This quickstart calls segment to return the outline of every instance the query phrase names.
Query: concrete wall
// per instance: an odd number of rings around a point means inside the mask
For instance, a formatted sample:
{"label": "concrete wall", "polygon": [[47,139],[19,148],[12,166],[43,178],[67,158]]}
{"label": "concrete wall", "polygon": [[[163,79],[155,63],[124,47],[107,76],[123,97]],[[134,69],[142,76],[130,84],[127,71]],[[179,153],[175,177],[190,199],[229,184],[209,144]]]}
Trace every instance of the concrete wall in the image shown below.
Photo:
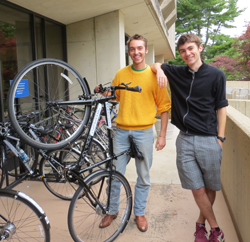
{"label": "concrete wall", "polygon": [[68,63],[78,70],[81,75],[86,78],[90,86],[91,92],[97,84],[102,83],[112,82],[113,79],[117,71],[121,68],[125,66],[125,42],[124,21],[124,17],[121,11],[115,11],[97,17],[71,24],[67,26],[67,37],[68,59]]}
{"label": "concrete wall", "polygon": [[250,241],[250,234],[249,230],[250,218],[250,151],[250,119],[230,106],[227,109],[227,122],[225,135],[227,139],[223,146],[223,154],[221,175],[222,177],[222,187],[224,195],[226,201],[240,241],[242,242],[246,242]]}
{"label": "concrete wall", "polygon": [[150,65],[154,63],[155,63],[155,57],[154,46],[152,45],[148,45],[148,54],[146,54],[145,59],[146,64]]}
{"label": "concrete wall", "polygon": [[158,63],[156,62],[160,63],[164,63],[164,55],[159,55],[155,56],[155,62]]}
{"label": "concrete wall", "polygon": [[[250,101],[250,81],[228,81],[226,82],[227,90],[227,98],[230,99],[249,99]],[[247,94],[247,90],[239,90],[241,89],[248,89],[248,93]],[[230,91],[230,89],[227,88],[231,88],[231,89]],[[231,93],[229,92],[231,91]]]}
{"label": "concrete wall", "polygon": [[242,113],[243,114],[247,116],[249,119],[250,117],[250,100],[245,100],[233,99],[229,99],[228,101],[231,106]]}
{"label": "concrete wall", "polygon": [[250,81],[226,81],[226,85],[232,87],[232,89],[235,88],[248,88],[250,91]]}

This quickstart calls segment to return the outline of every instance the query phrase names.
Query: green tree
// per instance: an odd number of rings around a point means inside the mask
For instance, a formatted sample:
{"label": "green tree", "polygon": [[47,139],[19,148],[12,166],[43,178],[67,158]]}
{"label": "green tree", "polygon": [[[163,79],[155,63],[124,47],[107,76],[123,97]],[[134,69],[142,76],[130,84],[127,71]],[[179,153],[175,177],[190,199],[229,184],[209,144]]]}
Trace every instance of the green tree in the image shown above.
{"label": "green tree", "polygon": [[242,78],[242,74],[240,71],[239,64],[236,60],[235,58],[230,57],[227,55],[222,55],[215,57],[213,61],[209,63],[209,64],[219,68],[219,69],[223,70],[227,78],[227,80],[235,80],[240,79]]}
{"label": "green tree", "polygon": [[[221,28],[231,28],[235,27],[233,24],[235,18],[241,14],[244,10],[239,10],[236,4],[239,0],[177,0],[177,10],[176,33],[176,38],[178,39],[182,33],[193,33],[197,35],[202,39],[203,49],[203,60],[212,59],[216,55],[224,53],[230,47],[234,40],[228,36],[221,34]],[[179,54],[176,51],[176,60],[169,61],[174,64],[182,64]]]}
{"label": "green tree", "polygon": [[231,48],[230,47],[227,51],[226,50],[224,55],[219,55],[214,58],[209,64],[210,64],[219,68],[223,70],[227,76],[227,80],[231,80],[250,79],[250,22],[249,22],[246,27],[247,27],[246,32],[241,36],[233,41]]}
{"label": "green tree", "polygon": [[14,25],[7,24],[3,22],[0,22],[0,29],[2,33],[5,37],[7,40],[10,37],[12,37],[16,35],[16,29]]}
{"label": "green tree", "polygon": [[250,22],[249,22],[246,27],[246,32],[238,38],[238,41],[231,45],[234,49],[238,49],[239,54],[235,59],[239,64],[239,70],[242,74],[242,78],[245,78],[250,79]]}
{"label": "green tree", "polygon": [[237,56],[238,54],[238,53],[237,49],[232,48],[232,44],[233,44],[238,41],[237,40],[236,38],[229,38],[228,36],[224,35],[219,35],[215,37],[216,41],[215,40],[214,44],[208,45],[206,47],[206,51],[205,62],[209,63],[214,57],[219,55],[221,54],[228,55],[228,56],[233,58]]}

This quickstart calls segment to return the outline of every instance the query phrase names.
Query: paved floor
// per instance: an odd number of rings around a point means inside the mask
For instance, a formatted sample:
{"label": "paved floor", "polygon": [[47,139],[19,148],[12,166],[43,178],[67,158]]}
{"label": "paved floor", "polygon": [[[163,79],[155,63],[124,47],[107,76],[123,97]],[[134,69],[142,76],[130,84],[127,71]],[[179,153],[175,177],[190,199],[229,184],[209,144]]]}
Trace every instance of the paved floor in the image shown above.
{"label": "paved floor", "polygon": [[[176,128],[172,139],[167,139],[167,146],[161,151],[154,151],[154,160],[151,172],[151,186],[146,211],[146,215],[149,225],[148,231],[143,233],[138,230],[134,221],[134,215],[132,215],[129,223],[124,232],[115,241],[122,242],[128,241],[133,242],[194,242],[193,234],[195,226],[195,222],[198,216],[198,209],[192,196],[190,191],[182,189],[180,183],[175,163],[175,140],[178,133]],[[46,213],[51,223],[51,241],[55,242],[72,241],[67,226],[67,215],[69,202],[61,200],[50,194],[41,182],[33,182],[26,181],[15,188],[29,195],[39,203]],[[227,242],[239,242],[233,225],[222,193],[218,192],[217,198],[214,207],[218,222],[225,233]],[[132,159],[127,168],[126,175],[133,189],[135,184],[136,176],[133,160]]]}

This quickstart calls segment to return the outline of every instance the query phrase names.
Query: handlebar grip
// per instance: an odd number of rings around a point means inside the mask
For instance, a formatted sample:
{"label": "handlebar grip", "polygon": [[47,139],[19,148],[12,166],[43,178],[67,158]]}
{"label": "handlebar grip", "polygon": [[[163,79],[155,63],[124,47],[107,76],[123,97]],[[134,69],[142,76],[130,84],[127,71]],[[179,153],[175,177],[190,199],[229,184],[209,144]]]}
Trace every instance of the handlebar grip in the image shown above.
{"label": "handlebar grip", "polygon": [[141,93],[142,89],[140,86],[136,86],[134,87],[127,87],[126,90],[137,92]]}

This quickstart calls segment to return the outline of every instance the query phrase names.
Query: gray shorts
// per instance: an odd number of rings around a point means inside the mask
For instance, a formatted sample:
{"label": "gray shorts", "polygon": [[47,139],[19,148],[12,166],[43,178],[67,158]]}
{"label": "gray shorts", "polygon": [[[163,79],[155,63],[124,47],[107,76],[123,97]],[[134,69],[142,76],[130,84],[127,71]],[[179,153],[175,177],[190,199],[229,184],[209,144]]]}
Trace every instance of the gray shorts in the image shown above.
{"label": "gray shorts", "polygon": [[221,185],[220,170],[222,155],[222,149],[218,141],[216,136],[201,136],[187,135],[180,131],[176,141],[177,157],[177,166],[179,175],[181,182],[183,188],[187,189],[194,190],[198,189],[202,187],[206,187],[215,191],[221,190]]}

